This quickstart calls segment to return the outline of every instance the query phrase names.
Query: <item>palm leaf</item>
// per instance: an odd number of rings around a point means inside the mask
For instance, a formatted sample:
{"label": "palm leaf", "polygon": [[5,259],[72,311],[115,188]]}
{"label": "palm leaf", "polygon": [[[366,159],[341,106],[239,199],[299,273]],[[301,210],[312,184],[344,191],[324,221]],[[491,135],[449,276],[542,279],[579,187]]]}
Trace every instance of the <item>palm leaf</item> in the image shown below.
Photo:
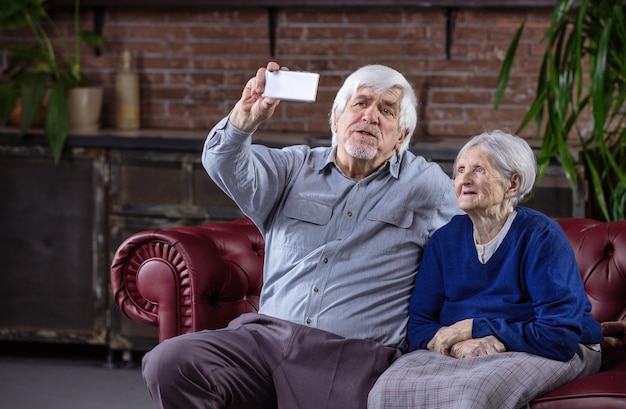
{"label": "palm leaf", "polygon": [[525,26],[525,22],[523,22],[517,30],[515,35],[508,49],[500,71],[498,85],[497,83],[494,105],[495,109],[497,109],[503,96],[510,77],[510,74],[519,42]]}
{"label": "palm leaf", "polygon": [[0,85],[0,124],[4,124],[7,122],[16,103],[19,98],[19,91],[16,87],[9,83],[1,82]]}
{"label": "palm leaf", "polygon": [[29,76],[27,80],[22,83],[20,95],[21,99],[21,114],[20,135],[24,135],[32,126],[45,98],[48,84],[48,75],[44,73],[37,73]]}
{"label": "palm leaf", "polygon": [[69,125],[67,95],[69,87],[65,82],[57,82],[50,94],[48,107],[45,118],[45,134],[54,159],[55,163],[59,163],[69,130]]}
{"label": "palm leaf", "polygon": [[[549,43],[539,68],[536,95],[521,123],[518,133],[534,119],[538,134],[543,137],[540,153],[537,160],[539,167],[539,180],[549,165],[558,159],[575,196],[579,178],[578,165],[571,150],[577,147],[571,141],[575,136],[580,144],[582,162],[587,170],[586,174],[602,218],[624,218],[626,198],[626,170],[622,164],[626,158],[626,18],[623,0],[590,1],[557,0],[550,24],[543,38]],[[521,26],[513,39],[501,70],[494,106],[498,108],[511,74],[514,52],[520,42]],[[592,123],[590,129],[588,111],[591,115]]]}

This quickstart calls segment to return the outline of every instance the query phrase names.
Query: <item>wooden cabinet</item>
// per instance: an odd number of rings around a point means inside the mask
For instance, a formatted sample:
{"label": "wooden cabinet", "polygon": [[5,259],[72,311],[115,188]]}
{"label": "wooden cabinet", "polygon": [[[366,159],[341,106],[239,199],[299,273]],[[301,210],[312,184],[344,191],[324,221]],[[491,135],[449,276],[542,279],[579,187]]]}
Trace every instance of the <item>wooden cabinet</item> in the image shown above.
{"label": "wooden cabinet", "polygon": [[28,135],[17,145],[15,130],[0,128],[0,239],[2,255],[0,261],[0,339],[65,343],[84,343],[107,346],[119,350],[147,350],[157,342],[156,329],[127,319],[114,304],[110,296],[109,268],[113,253],[122,241],[135,232],[172,226],[198,224],[209,221],[230,220],[243,216],[235,205],[211,181],[200,165],[201,139],[151,137],[133,138],[105,134],[91,137],[70,137],[67,152],[58,165],[54,165],[41,135]]}
{"label": "wooden cabinet", "polygon": [[103,150],[75,149],[71,160],[64,160],[56,167],[41,147],[9,147],[2,145],[0,153],[0,244],[2,255],[0,259],[0,339],[35,340],[103,344],[107,342],[108,274],[105,234],[106,227],[105,184],[106,161]]}

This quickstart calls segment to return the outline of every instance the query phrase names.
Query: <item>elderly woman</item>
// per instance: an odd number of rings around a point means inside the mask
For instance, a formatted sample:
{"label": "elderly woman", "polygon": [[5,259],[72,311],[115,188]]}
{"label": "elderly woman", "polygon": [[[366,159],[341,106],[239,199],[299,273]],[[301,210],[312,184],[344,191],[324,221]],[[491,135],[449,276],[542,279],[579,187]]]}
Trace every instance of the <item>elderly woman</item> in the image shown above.
{"label": "elderly woman", "polygon": [[454,187],[459,206],[467,215],[457,216],[436,232],[428,243],[411,298],[408,331],[409,353],[398,359],[378,380],[369,395],[368,408],[491,408],[498,409],[523,407],[534,398],[572,380],[598,371],[600,364],[599,344],[603,340],[600,325],[592,318],[573,252],[560,226],[544,214],[517,205],[532,189],[536,175],[535,156],[524,139],[499,131],[492,131],[473,137],[458,153],[454,167]]}

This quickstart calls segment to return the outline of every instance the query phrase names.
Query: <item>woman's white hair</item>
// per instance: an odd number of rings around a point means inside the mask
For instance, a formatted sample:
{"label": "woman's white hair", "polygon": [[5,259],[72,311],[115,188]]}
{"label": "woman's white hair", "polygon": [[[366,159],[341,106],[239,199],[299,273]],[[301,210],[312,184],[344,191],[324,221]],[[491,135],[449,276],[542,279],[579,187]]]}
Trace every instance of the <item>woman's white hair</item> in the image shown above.
{"label": "woman's white hair", "polygon": [[358,69],[349,76],[347,78],[335,97],[329,120],[332,132],[332,147],[338,143],[338,137],[333,127],[335,116],[343,112],[349,99],[355,94],[360,87],[370,87],[379,93],[394,88],[399,88],[403,90],[403,97],[400,104],[399,121],[399,127],[401,132],[408,131],[408,134],[397,151],[402,152],[409,147],[411,137],[417,125],[417,98],[413,88],[403,75],[397,71],[389,67],[382,65],[368,65]]}
{"label": "woman's white hair", "polygon": [[462,154],[472,147],[478,147],[491,156],[495,161],[497,167],[501,174],[508,179],[515,174],[519,175],[520,179],[520,186],[518,191],[510,200],[513,205],[518,204],[524,197],[530,193],[535,183],[537,171],[537,165],[535,156],[530,146],[523,138],[498,130],[493,130],[482,133],[473,137],[461,148],[456,157],[453,168],[454,176],[456,176],[457,163]]}

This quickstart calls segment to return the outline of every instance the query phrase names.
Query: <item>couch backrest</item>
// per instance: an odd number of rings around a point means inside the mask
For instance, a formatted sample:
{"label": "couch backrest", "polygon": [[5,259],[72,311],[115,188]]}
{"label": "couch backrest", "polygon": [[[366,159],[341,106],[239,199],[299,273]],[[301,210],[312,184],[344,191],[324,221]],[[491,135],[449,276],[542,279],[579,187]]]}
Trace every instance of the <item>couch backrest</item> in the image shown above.
{"label": "couch backrest", "polygon": [[[603,222],[582,218],[564,218],[557,220],[563,229],[574,251],[588,298],[592,305],[592,313],[598,322],[626,319],[626,221]],[[249,219],[245,218],[222,225],[212,225],[211,229],[237,233],[245,236],[243,250],[226,239],[221,246],[227,260],[235,261],[240,268],[252,275],[248,278],[250,285],[246,287],[246,297],[252,311],[258,307],[258,296],[262,283],[262,261],[264,254],[264,242],[256,227]]]}
{"label": "couch backrest", "polygon": [[595,220],[580,218],[566,218],[557,220],[563,229],[574,251],[588,298],[592,305],[592,315],[600,322],[614,320],[622,320],[626,318],[626,221],[601,222]]}

